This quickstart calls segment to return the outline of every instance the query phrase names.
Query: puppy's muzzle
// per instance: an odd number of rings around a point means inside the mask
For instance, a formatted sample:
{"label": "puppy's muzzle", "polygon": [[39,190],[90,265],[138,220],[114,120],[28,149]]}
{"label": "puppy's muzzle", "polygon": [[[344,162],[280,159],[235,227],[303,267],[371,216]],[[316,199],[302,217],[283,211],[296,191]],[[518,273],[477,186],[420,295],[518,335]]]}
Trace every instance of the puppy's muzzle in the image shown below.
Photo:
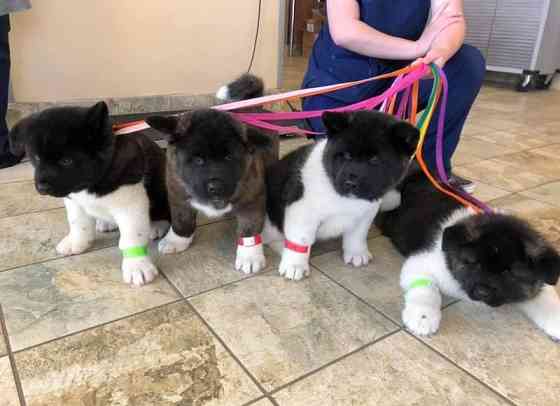
{"label": "puppy's muzzle", "polygon": [[207,191],[210,197],[222,197],[224,193],[225,189],[224,183],[221,180],[217,179],[211,179],[207,184]]}

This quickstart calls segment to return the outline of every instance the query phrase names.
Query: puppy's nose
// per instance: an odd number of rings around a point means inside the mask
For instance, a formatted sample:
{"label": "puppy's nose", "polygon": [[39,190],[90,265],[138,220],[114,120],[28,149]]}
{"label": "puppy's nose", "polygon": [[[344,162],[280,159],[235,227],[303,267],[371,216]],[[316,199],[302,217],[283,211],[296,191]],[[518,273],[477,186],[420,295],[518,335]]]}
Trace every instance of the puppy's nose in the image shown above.
{"label": "puppy's nose", "polygon": [[479,285],[475,286],[472,293],[475,300],[486,300],[490,298],[492,296],[493,292],[491,288],[485,285]]}
{"label": "puppy's nose", "polygon": [[46,193],[50,191],[51,190],[51,186],[48,182],[44,181],[38,181],[36,184],[36,188],[39,193]]}
{"label": "puppy's nose", "polygon": [[346,190],[353,190],[357,189],[358,185],[358,184],[356,181],[352,180],[349,179],[344,182],[344,186]]}
{"label": "puppy's nose", "polygon": [[217,179],[212,179],[208,182],[207,187],[208,193],[214,195],[218,195],[222,194],[224,190],[224,186],[223,182]]}

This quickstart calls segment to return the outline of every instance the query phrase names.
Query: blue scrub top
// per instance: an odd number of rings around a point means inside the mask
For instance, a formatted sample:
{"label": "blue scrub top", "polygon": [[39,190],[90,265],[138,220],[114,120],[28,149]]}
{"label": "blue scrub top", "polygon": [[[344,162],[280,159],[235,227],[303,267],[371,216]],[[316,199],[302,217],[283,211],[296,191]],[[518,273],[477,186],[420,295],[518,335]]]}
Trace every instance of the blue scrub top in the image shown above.
{"label": "blue scrub top", "polygon": [[[327,23],[322,29],[315,43],[309,61],[308,69],[301,87],[306,88],[362,79],[376,75],[387,71],[387,65],[394,65],[395,69],[405,64],[403,61],[395,62],[364,56],[338,46],[334,42],[330,34]],[[429,19],[431,0],[357,0],[360,8],[360,20],[379,31],[389,35],[412,40],[419,39]],[[334,93],[333,97],[347,103],[355,102],[366,98],[371,92],[371,86],[363,85]]]}

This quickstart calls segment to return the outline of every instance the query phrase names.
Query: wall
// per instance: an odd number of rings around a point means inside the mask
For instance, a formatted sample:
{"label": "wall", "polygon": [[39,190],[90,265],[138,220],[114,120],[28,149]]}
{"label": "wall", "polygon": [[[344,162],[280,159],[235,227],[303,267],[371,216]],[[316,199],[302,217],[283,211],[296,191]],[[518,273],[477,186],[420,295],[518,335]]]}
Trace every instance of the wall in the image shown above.
{"label": "wall", "polygon": [[[19,102],[58,101],[95,98],[161,95],[177,93],[192,94],[212,93],[220,85],[246,70],[250,60],[257,20],[258,0],[141,0],[33,0],[33,10],[12,15],[11,45],[12,49],[12,82],[15,100]],[[279,59],[280,0],[262,0],[261,28],[253,72],[263,76],[268,87],[277,87]]]}

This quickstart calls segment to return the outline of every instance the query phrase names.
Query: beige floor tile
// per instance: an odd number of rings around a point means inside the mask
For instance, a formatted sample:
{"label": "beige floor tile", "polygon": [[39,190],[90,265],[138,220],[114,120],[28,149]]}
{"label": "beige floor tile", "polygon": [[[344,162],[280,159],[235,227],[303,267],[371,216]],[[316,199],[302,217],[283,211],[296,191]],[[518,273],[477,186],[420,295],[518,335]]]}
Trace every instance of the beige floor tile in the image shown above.
{"label": "beige floor tile", "polygon": [[458,150],[459,154],[469,156],[477,157],[481,159],[486,159],[513,153],[521,150],[512,146],[506,146],[480,139],[479,135],[477,137],[473,137],[462,139],[459,145]]}
{"label": "beige floor tile", "polygon": [[525,151],[496,158],[497,161],[520,167],[524,167],[528,168],[533,172],[538,174],[555,180],[560,179],[560,167],[558,157],[549,156],[542,153],[543,149],[539,149],[539,150]]}
{"label": "beige floor tile", "polygon": [[[249,276],[234,269],[236,244],[237,239],[235,221],[225,221],[197,228],[193,244],[185,251],[178,254],[162,255],[153,250],[158,266],[183,295],[187,297],[221,286],[225,284],[243,279]],[[272,250],[265,246],[265,254],[267,261],[267,269],[271,269],[278,265],[279,257]]]}
{"label": "beige floor tile", "polygon": [[355,268],[345,264],[342,259],[340,246],[337,251],[311,258],[311,263],[333,279],[384,313],[397,323],[401,323],[401,312],[403,303],[401,290],[399,284],[400,271],[403,263],[403,258],[392,245],[389,239],[382,236],[368,241],[368,247],[373,256],[372,262],[366,267]]}
{"label": "beige floor tile", "polygon": [[253,383],[185,303],[168,305],[124,320],[119,321],[16,354],[16,362],[28,405],[163,405],[189,405],[230,406],[243,404],[262,395]]}
{"label": "beige floor tile", "polygon": [[556,206],[560,206],[560,182],[555,182],[546,184],[520,193],[521,195],[537,200]]}
{"label": "beige floor tile", "polygon": [[19,400],[16,389],[11,368],[9,361],[7,357],[0,357],[0,406],[20,406]]}
{"label": "beige floor tile", "polygon": [[266,389],[270,390],[288,382],[396,329],[395,325],[318,272],[312,272],[311,277],[299,282],[287,281],[274,271],[194,298],[191,302],[233,352]]}
{"label": "beige floor tile", "polygon": [[560,208],[555,207],[545,203],[516,194],[492,202],[494,207],[502,208],[526,220],[530,223],[550,241],[556,248],[560,249]]}
{"label": "beige floor tile", "polygon": [[[399,284],[400,272],[404,260],[392,245],[389,239],[381,237],[369,240],[368,245],[369,249],[373,256],[373,260],[367,267],[355,268],[344,264],[340,250],[311,258],[311,263],[327,275],[382,312],[397,323],[401,324],[401,312],[404,304],[401,289]],[[446,298],[444,304],[450,303]]]}
{"label": "beige floor tile", "polygon": [[0,357],[1,357],[7,354],[7,352],[5,340],[6,338],[4,337],[2,329],[0,327]]}
{"label": "beige floor tile", "polygon": [[500,145],[504,147],[504,151],[515,150],[519,151],[541,147],[553,143],[554,141],[551,137],[536,135],[528,136],[524,134],[520,134],[509,131],[510,132],[502,131],[494,131],[472,137],[475,139]]}
{"label": "beige floor tile", "polygon": [[33,182],[16,182],[16,183],[0,184],[0,218],[14,216],[34,212],[63,207],[64,205],[63,200],[51,197],[38,195]]}
{"label": "beige floor tile", "polygon": [[405,333],[399,332],[322,370],[311,376],[290,386],[274,395],[280,406],[319,406],[374,405],[378,406],[401,405],[445,405],[449,406],[494,405],[508,405],[506,401]]}
{"label": "beige floor tile", "polygon": [[471,164],[485,160],[479,156],[473,155],[469,150],[468,152],[468,148],[461,148],[461,143],[465,140],[462,140],[458,148],[453,155],[452,162],[452,167],[454,168],[460,166]]}
{"label": "beige floor tile", "polygon": [[479,181],[475,181],[476,184],[476,188],[473,194],[476,198],[484,202],[488,202],[511,194],[511,192],[495,187]]}
{"label": "beige floor tile", "polygon": [[[55,209],[44,212],[28,214],[0,219],[0,229],[4,231],[0,236],[0,271],[17,266],[22,266],[60,257],[55,250],[56,244],[67,235],[68,231],[65,209]],[[117,244],[117,233],[98,234],[93,249]]]}
{"label": "beige floor tile", "polygon": [[12,182],[29,181],[33,180],[34,170],[30,162],[25,162],[9,168],[0,170],[0,184]]}
{"label": "beige floor tile", "polygon": [[544,147],[532,150],[531,152],[537,155],[546,157],[555,160],[557,163],[560,156],[560,144],[554,144],[556,145],[551,145]]}
{"label": "beige floor tile", "polygon": [[263,399],[259,401],[251,404],[250,406],[272,406],[274,405],[270,402],[271,401],[267,399]]}
{"label": "beige floor tile", "polygon": [[0,273],[0,290],[2,294],[2,301],[12,348],[16,351],[84,329],[179,299],[179,295],[161,275],[152,283],[140,288],[133,288],[123,282],[120,269],[121,257],[118,248],[110,248],[81,255],[16,269]]}
{"label": "beige floor tile", "polygon": [[514,192],[524,190],[555,180],[554,176],[547,176],[533,170],[527,166],[522,166],[507,162],[505,159],[491,159],[459,167],[455,169],[456,173],[461,176],[474,180],[480,181],[503,190]]}
{"label": "beige floor tile", "polygon": [[485,306],[471,303],[457,303],[444,310],[440,331],[426,342],[478,378],[519,405],[534,406],[556,406],[560,401],[560,373],[557,367],[560,360],[560,346],[553,342],[535,327],[523,316],[512,307],[492,309]]}

